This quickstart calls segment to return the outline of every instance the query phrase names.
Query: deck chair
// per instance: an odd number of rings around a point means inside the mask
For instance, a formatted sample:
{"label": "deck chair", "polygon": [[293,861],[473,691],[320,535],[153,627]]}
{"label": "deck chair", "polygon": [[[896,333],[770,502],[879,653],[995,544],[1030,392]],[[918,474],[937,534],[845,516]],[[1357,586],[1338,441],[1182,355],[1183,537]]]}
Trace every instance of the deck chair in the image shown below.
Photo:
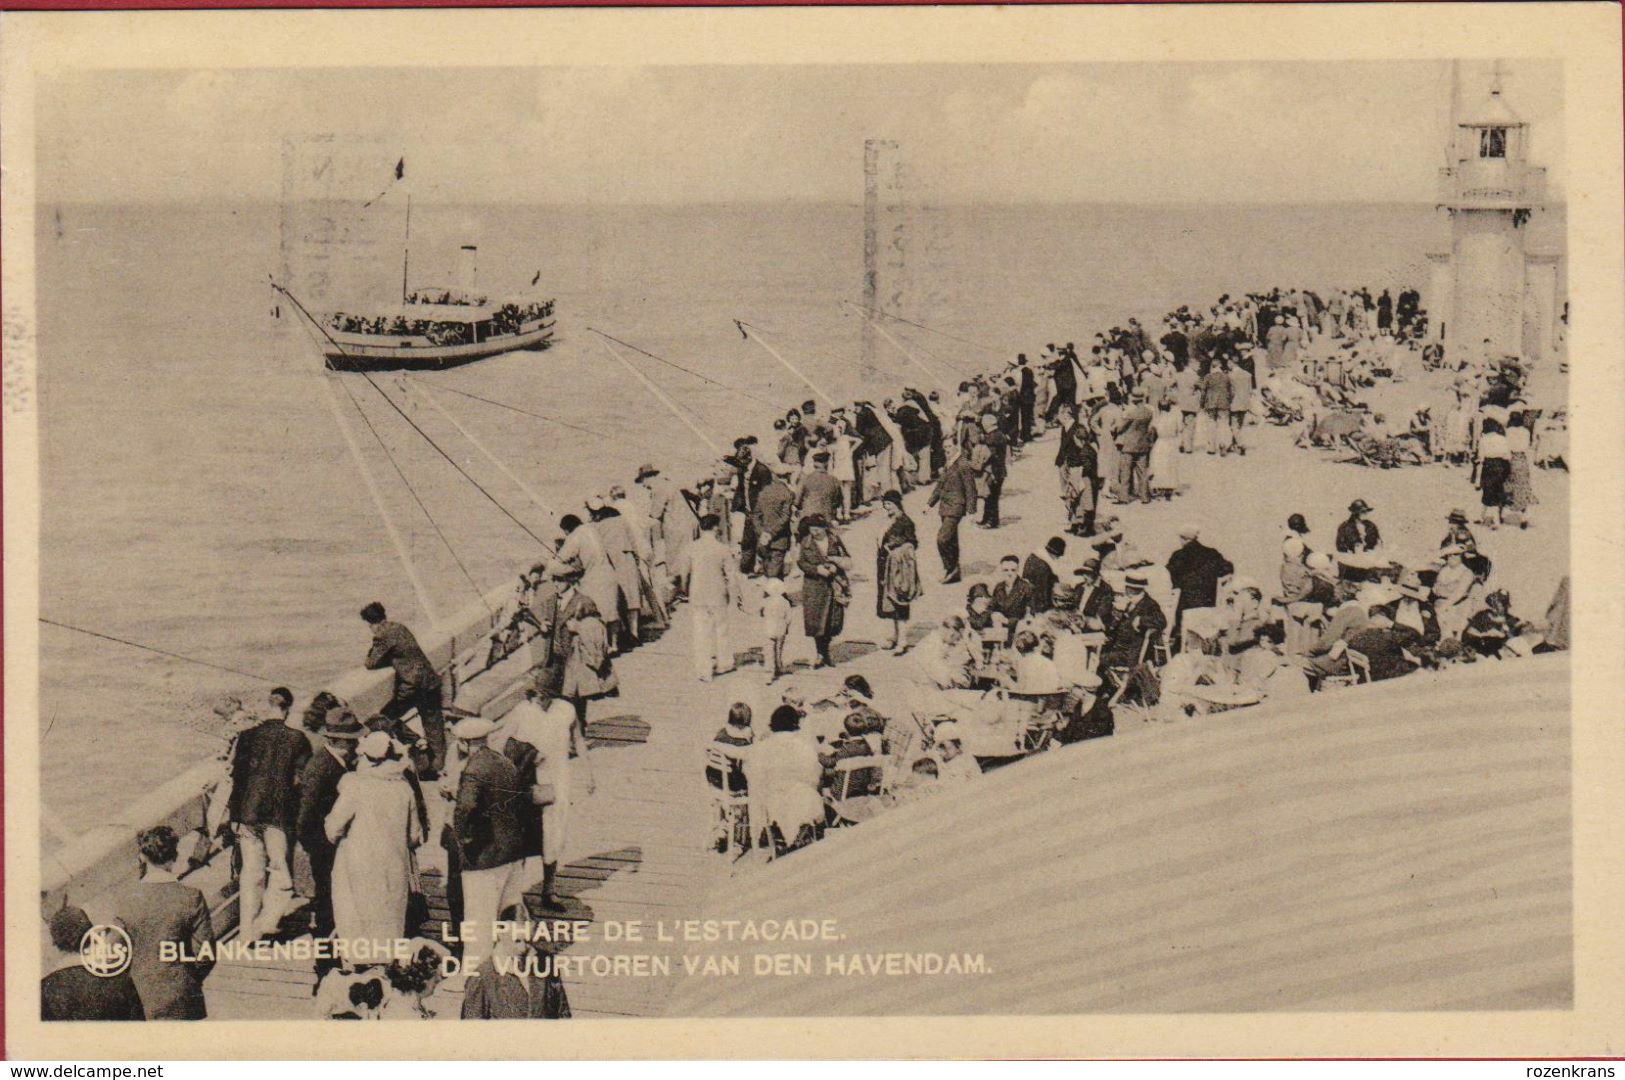
{"label": "deck chair", "polygon": [[732,782],[735,767],[742,760],[726,753],[720,745],[712,744],[706,747],[706,768],[708,773],[713,769],[721,776],[723,787],[713,790],[713,801],[717,811],[717,839],[723,842],[717,846],[722,853],[729,853],[737,848],[742,853],[750,848],[749,791],[742,787],[735,791]]}

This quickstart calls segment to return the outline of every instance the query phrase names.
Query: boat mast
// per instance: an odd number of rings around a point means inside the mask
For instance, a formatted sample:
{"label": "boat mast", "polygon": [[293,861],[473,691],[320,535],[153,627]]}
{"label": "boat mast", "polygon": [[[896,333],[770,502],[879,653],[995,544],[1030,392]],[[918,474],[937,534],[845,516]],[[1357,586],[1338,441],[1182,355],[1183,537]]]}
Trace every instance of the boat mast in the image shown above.
{"label": "boat mast", "polygon": [[407,303],[410,248],[411,191],[407,193],[405,218],[405,232],[403,252],[403,271],[401,295],[401,301],[403,306]]}

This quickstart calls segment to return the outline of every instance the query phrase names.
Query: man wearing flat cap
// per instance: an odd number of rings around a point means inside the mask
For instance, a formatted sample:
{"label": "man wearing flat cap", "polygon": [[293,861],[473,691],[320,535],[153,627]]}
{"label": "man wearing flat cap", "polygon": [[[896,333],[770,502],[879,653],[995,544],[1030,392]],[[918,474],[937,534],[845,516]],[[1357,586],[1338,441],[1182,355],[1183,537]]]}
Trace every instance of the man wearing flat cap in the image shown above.
{"label": "man wearing flat cap", "polygon": [[463,916],[473,933],[464,935],[463,975],[475,974],[488,955],[494,930],[491,924],[502,917],[503,909],[516,900],[512,886],[516,869],[526,856],[524,811],[533,811],[529,784],[524,781],[512,761],[488,745],[488,738],[500,727],[495,719],[477,715],[456,722],[451,733],[464,747],[467,756],[458,779],[453,820],[441,839],[460,878]]}
{"label": "man wearing flat cap", "polygon": [[838,520],[842,501],[840,482],[830,473],[831,453],[826,449],[818,449],[810,456],[811,468],[801,476],[795,503],[795,511],[798,516],[817,515],[832,523]]}

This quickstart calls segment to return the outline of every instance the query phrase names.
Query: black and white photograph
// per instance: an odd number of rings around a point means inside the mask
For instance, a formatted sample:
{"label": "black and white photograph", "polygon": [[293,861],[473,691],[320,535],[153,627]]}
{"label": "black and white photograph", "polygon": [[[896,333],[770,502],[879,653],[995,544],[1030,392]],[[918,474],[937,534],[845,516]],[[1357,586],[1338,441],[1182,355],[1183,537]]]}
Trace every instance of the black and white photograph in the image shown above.
{"label": "black and white photograph", "polygon": [[[71,1044],[76,1023],[252,1021],[284,1056],[343,1054],[336,1020],[438,1020],[485,1056],[548,1057],[627,1020],[797,1020],[797,1056],[935,1056],[958,1018],[1327,1018],[1318,1042],[1245,1043],[1254,1052],[1433,1045],[1336,1033],[1341,1013],[1515,1024],[1587,1010],[1587,867],[1598,827],[1620,838],[1617,777],[1577,812],[1583,723],[1618,743],[1619,125],[1576,103],[1596,97],[1618,118],[1617,11],[1553,5],[1565,20],[1542,48],[1508,32],[1387,49],[1237,48],[1250,8],[1164,51],[1124,28],[1153,13],[1008,12],[1079,47],[966,52],[971,22],[910,60],[900,44],[920,20],[875,24],[876,59],[854,60],[819,36],[870,14],[788,12],[808,39],[680,57],[656,13],[446,12],[442,62],[343,50],[369,29],[430,28],[426,13],[309,13],[310,51],[283,56],[293,13],[263,18],[268,37],[232,37],[202,12],[152,16],[196,36],[183,64],[70,56],[94,23],[12,35],[5,135],[7,1011],[38,1049]],[[187,1029],[84,1026],[160,1057],[238,1055]],[[631,18],[616,61],[568,49]],[[1586,1053],[1608,1032],[1576,1022],[1541,1046]],[[918,1020],[842,1044],[843,1018]],[[1612,85],[1570,54],[1615,50]]]}

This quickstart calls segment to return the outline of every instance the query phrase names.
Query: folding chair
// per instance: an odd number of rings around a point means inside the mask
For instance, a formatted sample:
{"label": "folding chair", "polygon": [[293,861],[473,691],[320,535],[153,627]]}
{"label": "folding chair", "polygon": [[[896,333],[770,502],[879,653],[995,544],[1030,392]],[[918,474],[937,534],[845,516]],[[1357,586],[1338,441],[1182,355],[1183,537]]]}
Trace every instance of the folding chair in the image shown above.
{"label": "folding chair", "polygon": [[835,818],[833,825],[856,824],[872,816],[875,801],[883,789],[887,758],[879,755],[839,759],[833,765],[835,777],[825,800]]}
{"label": "folding chair", "polygon": [[[1165,666],[1171,657],[1171,643],[1174,619],[1169,618],[1162,632],[1155,641],[1147,639],[1151,644],[1149,655],[1153,665],[1159,668]],[[1182,590],[1175,589],[1170,592],[1169,605],[1164,610],[1168,612],[1177,611]],[[1148,654],[1144,649],[1140,658],[1144,662]]]}
{"label": "folding chair", "polygon": [[722,780],[722,787],[713,790],[713,800],[718,816],[718,828],[726,843],[722,853],[729,853],[736,847],[742,852],[750,849],[749,792],[744,786],[735,790],[734,777],[736,768],[741,765],[741,759],[726,753],[721,746],[713,744],[706,747],[706,771],[715,770]]}

